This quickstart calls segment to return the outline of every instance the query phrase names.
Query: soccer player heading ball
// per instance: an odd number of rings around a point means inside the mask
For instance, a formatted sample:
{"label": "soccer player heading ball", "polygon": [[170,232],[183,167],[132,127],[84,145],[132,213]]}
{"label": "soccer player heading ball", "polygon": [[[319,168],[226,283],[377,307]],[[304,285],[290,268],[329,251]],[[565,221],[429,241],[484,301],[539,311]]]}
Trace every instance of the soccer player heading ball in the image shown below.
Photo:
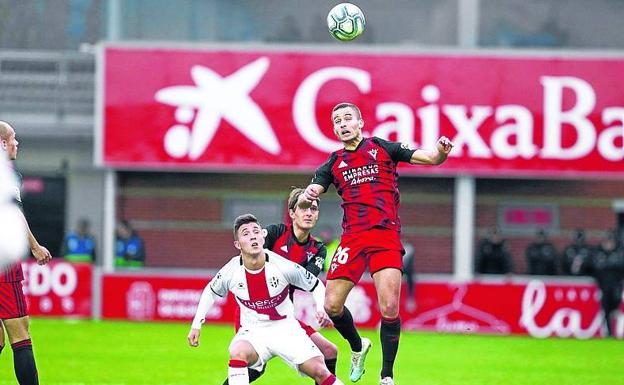
{"label": "soccer player heading ball", "polygon": [[189,344],[195,347],[199,345],[200,329],[205,320],[205,316],[217,297],[224,297],[228,292],[232,292],[241,310],[240,328],[233,339],[229,348],[230,358],[228,372],[229,385],[249,385],[248,367],[253,369],[262,367],[268,360],[278,355],[290,366],[301,373],[313,378],[320,385],[344,385],[327,368],[324,362],[322,353],[306,333],[294,316],[294,308],[288,292],[292,286],[312,292],[319,313],[323,311],[324,286],[320,280],[301,266],[264,248],[264,238],[262,229],[256,218],[249,213],[236,218],[234,225],[234,246],[240,250],[240,255],[232,258],[217,274],[204,289],[188,337]]}
{"label": "soccer player heading ball", "polygon": [[439,138],[435,150],[409,149],[407,145],[374,137],[365,139],[361,134],[364,123],[359,108],[352,103],[340,103],[331,110],[334,132],[345,148],[332,153],[327,161],[317,169],[311,183],[299,199],[298,204],[307,207],[333,184],[343,201],[343,233],[340,244],[330,264],[325,301],[325,309],[340,334],[349,342],[352,352],[350,381],[358,381],[364,373],[364,361],[372,343],[368,339],[360,337],[349,311],[344,305],[347,297],[367,267],[373,278],[378,297],[382,320],[380,331],[383,361],[380,385],[393,385],[393,367],[398,348],[400,333],[399,309],[403,247],[400,241],[399,196],[396,167],[399,161],[417,165],[439,165],[445,161],[454,144],[444,137]]}

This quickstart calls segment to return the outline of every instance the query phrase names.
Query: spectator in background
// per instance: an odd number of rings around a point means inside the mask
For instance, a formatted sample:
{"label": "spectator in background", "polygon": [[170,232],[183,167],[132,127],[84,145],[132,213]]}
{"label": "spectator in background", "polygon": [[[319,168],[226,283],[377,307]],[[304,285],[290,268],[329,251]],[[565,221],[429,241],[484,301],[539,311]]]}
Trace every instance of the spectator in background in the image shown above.
{"label": "spectator in background", "polygon": [[577,229],[573,235],[573,242],[568,246],[565,249],[562,256],[561,268],[563,275],[572,275],[574,276],[589,275],[588,268],[591,264],[592,251],[592,247],[586,243],[585,235],[585,231],[581,229]]}
{"label": "spectator in background", "polygon": [[404,239],[403,238],[402,242],[405,253],[403,256],[403,273],[406,279],[408,294],[406,301],[406,311],[412,312],[416,309],[415,292],[414,269],[414,263],[415,251],[414,247],[411,243]]}
{"label": "spectator in background", "polygon": [[91,263],[95,262],[95,239],[91,233],[90,235],[90,224],[88,220],[83,218],[78,221],[77,229],[66,235],[61,248],[64,259],[70,262],[79,263],[77,262],[87,263]]}
{"label": "spectator in background", "polygon": [[476,272],[480,274],[507,274],[512,272],[512,265],[511,256],[505,239],[502,238],[499,228],[495,226],[490,229],[487,238],[481,240],[479,243],[476,255]]}
{"label": "spectator in background", "polygon": [[612,315],[617,312],[622,299],[622,295],[624,275],[624,248],[618,247],[617,240],[617,235],[614,231],[610,231],[594,251],[591,265],[586,268],[595,279],[598,286],[601,292],[601,307],[603,311],[608,334],[610,336],[614,336],[613,329]]}
{"label": "spectator in background", "polygon": [[121,220],[117,225],[116,256],[115,261],[115,265],[119,267],[143,267],[145,262],[145,249],[143,240],[131,226],[129,222],[125,220]]}
{"label": "spectator in background", "polygon": [[557,267],[556,267],[558,259],[557,255],[557,251],[553,244],[548,240],[546,232],[541,228],[537,233],[537,237],[536,241],[528,245],[525,253],[528,269],[528,274],[535,275],[557,275]]}

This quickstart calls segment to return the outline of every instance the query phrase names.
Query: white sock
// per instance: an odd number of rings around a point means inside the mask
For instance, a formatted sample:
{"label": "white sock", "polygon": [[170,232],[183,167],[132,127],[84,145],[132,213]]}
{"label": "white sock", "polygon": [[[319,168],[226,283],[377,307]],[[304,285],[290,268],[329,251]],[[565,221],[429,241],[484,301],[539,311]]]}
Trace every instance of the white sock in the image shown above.
{"label": "white sock", "polygon": [[249,381],[248,370],[246,366],[243,367],[238,365],[232,366],[232,361],[230,361],[230,365],[228,368],[228,381],[230,385],[249,385]]}

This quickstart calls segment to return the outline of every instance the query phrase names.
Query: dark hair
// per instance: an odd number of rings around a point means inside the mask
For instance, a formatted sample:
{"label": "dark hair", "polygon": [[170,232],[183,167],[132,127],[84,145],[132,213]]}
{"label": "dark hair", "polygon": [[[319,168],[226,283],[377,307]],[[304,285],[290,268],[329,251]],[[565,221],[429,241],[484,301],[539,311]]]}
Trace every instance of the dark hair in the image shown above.
{"label": "dark hair", "polygon": [[339,109],[344,108],[351,108],[356,111],[357,118],[361,120],[362,116],[360,109],[354,104],[345,102],[344,102],[337,104],[332,110],[332,117],[334,112]]}
{"label": "dark hair", "polygon": [[248,213],[249,214],[244,214],[237,217],[234,221],[233,230],[234,238],[238,240],[238,235],[237,233],[240,227],[246,224],[251,223],[255,223],[259,225],[261,225],[260,224],[257,218],[253,215]]}

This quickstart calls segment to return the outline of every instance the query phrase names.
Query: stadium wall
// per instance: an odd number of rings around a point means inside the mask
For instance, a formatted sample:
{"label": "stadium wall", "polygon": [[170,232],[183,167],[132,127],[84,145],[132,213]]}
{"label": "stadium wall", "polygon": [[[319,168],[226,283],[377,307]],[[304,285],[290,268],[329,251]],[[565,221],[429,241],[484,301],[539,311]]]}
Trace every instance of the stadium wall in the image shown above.
{"label": "stadium wall", "polygon": [[[215,174],[124,173],[120,181],[120,192],[118,200],[118,216],[130,220],[145,239],[148,253],[147,267],[219,268],[234,252],[230,227],[232,219],[226,208],[228,199],[234,196],[242,196],[252,200],[257,197],[278,202],[284,200],[291,186],[305,184],[307,177],[299,175],[248,174],[244,175]],[[507,180],[477,179],[476,226],[478,237],[484,237],[491,226],[502,223],[498,213],[506,204],[550,205],[557,214],[556,227],[549,234],[560,251],[571,241],[572,233],[578,228],[585,228],[590,243],[598,243],[607,229],[616,227],[616,215],[612,207],[615,200],[623,198],[624,182],[617,181],[567,180]],[[451,178],[415,178],[405,177],[400,180],[402,195],[401,215],[404,239],[416,246],[416,272],[422,274],[452,274],[453,210],[453,187]],[[535,226],[529,223],[529,229],[503,229],[503,236],[508,239],[514,262],[514,273],[526,273],[524,250],[535,237]],[[322,203],[321,218],[337,209],[336,193],[330,191]],[[251,179],[255,181],[251,186],[245,182]],[[281,218],[284,213],[278,212],[275,217]],[[261,217],[265,223],[270,221]]]}

